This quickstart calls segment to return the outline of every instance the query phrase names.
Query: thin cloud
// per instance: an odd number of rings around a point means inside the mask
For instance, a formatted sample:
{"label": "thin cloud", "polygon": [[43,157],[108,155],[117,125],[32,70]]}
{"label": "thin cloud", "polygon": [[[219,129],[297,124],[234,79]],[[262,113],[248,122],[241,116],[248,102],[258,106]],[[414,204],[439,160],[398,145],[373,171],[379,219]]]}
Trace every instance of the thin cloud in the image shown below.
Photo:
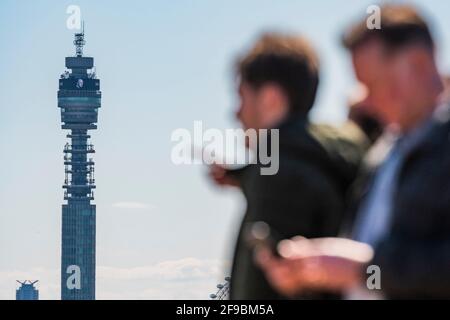
{"label": "thin cloud", "polygon": [[220,261],[216,260],[189,258],[183,258],[185,259],[165,261],[152,265],[140,267],[127,268],[107,267],[98,267],[98,274],[100,278],[119,280],[141,280],[148,279],[152,280],[177,281],[181,281],[203,279],[208,279],[218,275],[222,264]]}
{"label": "thin cloud", "polygon": [[139,202],[127,201],[123,201],[125,202],[117,202],[112,205],[114,208],[127,209],[134,209],[138,210],[147,209],[151,209],[155,208],[155,206],[147,203]]}
{"label": "thin cloud", "polygon": [[224,274],[224,268],[228,266],[226,262],[212,259],[201,259],[189,257],[184,259],[164,261],[150,265],[130,268],[108,267],[99,267],[97,274],[97,282],[99,287],[98,294],[98,299],[194,299],[209,299],[209,294],[217,292],[216,286],[218,282],[223,282]]}

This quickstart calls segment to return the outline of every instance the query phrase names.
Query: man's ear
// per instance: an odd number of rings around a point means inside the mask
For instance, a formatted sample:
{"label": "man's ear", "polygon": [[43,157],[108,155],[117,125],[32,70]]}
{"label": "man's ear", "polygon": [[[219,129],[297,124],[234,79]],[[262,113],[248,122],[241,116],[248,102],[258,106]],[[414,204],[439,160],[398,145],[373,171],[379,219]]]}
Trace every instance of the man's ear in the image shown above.
{"label": "man's ear", "polygon": [[274,83],[269,83],[262,86],[259,90],[259,101],[258,105],[259,111],[259,117],[261,121],[261,126],[268,128],[278,124],[280,122],[286,117],[289,111],[288,99],[283,89],[278,85]]}
{"label": "man's ear", "polygon": [[433,59],[432,54],[427,49],[420,47],[418,47],[413,50],[411,50],[409,57],[410,62],[414,69],[413,69],[415,74],[423,74],[429,71],[428,68],[430,67],[430,63]]}
{"label": "man's ear", "polygon": [[288,107],[288,101],[286,95],[284,91],[278,84],[274,83],[267,83],[260,88],[260,102],[264,112],[271,113],[278,113],[283,109]]}

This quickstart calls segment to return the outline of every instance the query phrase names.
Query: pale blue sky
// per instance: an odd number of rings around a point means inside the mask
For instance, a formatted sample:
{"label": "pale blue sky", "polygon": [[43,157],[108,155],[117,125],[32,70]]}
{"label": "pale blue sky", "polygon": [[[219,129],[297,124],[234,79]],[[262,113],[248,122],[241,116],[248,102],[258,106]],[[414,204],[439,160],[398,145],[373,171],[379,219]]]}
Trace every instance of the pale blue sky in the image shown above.
{"label": "pale blue sky", "polygon": [[[347,55],[339,46],[338,37],[351,18],[361,15],[372,1],[342,0],[308,1],[304,0],[188,1],[31,1],[1,0],[0,5],[0,38],[2,42],[0,59],[0,298],[14,298],[15,278],[41,278],[41,298],[59,298],[60,233],[63,172],[62,150],[66,133],[61,130],[56,95],[59,75],[64,71],[64,56],[73,55],[73,31],[66,30],[66,7],[71,4],[80,5],[86,25],[85,55],[94,56],[103,94],[98,129],[91,140],[96,147],[97,263],[99,267],[98,298],[131,298],[189,298],[206,297],[223,274],[223,263],[230,259],[236,225],[244,208],[239,192],[218,190],[209,183],[203,166],[174,166],[170,160],[170,133],[178,127],[192,129],[194,120],[202,120],[206,127],[228,128],[237,126],[232,116],[235,99],[231,70],[233,60],[261,31],[274,29],[301,32],[313,40],[322,58],[322,81],[314,117],[318,121],[340,122],[344,119],[346,93],[353,81]],[[444,0],[418,1],[434,19],[442,46],[440,62],[443,70],[450,71],[450,2]],[[170,273],[167,281],[158,283],[165,271]]]}

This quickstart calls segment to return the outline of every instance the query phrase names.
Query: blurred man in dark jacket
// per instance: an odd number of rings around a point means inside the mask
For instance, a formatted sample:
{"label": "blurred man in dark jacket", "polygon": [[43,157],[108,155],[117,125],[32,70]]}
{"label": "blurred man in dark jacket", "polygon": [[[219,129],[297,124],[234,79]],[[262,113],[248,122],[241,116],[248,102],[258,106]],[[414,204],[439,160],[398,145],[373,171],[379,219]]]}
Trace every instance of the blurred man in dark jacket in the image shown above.
{"label": "blurred man in dark jacket", "polygon": [[356,171],[363,153],[368,143],[363,133],[355,126],[348,127],[346,131],[342,132],[329,126],[311,125],[308,120],[308,114],[313,105],[319,81],[319,69],[316,55],[306,40],[296,36],[277,34],[266,34],[260,38],[248,54],[239,61],[237,68],[239,84],[240,105],[237,116],[245,129],[279,129],[279,171],[273,175],[261,175],[261,164],[251,164],[240,170],[226,170],[217,165],[212,167],[211,175],[218,184],[236,185],[240,187],[247,201],[247,209],[239,233],[235,249],[231,278],[230,293],[232,299],[278,299],[284,297],[271,288],[260,269],[255,266],[253,259],[253,253],[246,242],[246,227],[250,222],[265,221],[282,238],[290,237],[300,234],[307,237],[336,236],[339,229],[345,208],[345,194],[356,175]]}
{"label": "blurred man in dark jacket", "polygon": [[[359,190],[355,219],[351,219],[352,229],[350,236],[359,242],[348,242],[338,238],[286,242],[280,249],[288,259],[276,259],[266,250],[260,252],[257,259],[273,285],[285,294],[296,294],[305,290],[328,290],[338,292],[347,292],[350,296],[364,298],[371,292],[367,287],[367,266],[372,265],[380,267],[381,296],[387,298],[450,298],[450,110],[448,102],[442,100],[443,86],[442,79],[436,67],[434,42],[429,27],[414,7],[404,5],[387,5],[381,8],[381,30],[367,30],[365,19],[351,28],[345,37],[345,45],[350,50],[357,78],[368,87],[371,104],[387,126],[385,135],[368,155],[365,173],[360,180],[365,187]],[[367,249],[360,250],[362,244],[369,244],[374,250],[373,258]],[[356,250],[361,251],[361,256],[355,255]]]}

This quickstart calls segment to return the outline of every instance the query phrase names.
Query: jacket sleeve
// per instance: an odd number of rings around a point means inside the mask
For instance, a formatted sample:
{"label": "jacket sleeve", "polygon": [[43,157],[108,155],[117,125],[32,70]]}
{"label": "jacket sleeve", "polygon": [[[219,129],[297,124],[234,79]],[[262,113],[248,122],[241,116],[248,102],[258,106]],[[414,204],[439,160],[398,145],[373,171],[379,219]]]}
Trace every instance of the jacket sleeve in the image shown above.
{"label": "jacket sleeve", "polygon": [[379,265],[381,272],[381,289],[390,297],[444,297],[448,298],[450,295],[450,237],[441,241],[436,240],[427,242],[392,236],[387,238],[377,247],[375,256],[371,264]]}
{"label": "jacket sleeve", "polygon": [[338,232],[342,217],[343,207],[343,200],[330,180],[321,172],[313,167],[282,168],[275,176],[259,176],[260,183],[255,184],[254,196],[258,198],[253,203],[254,207],[249,209],[262,220],[266,222],[284,238],[300,235],[307,237],[335,236]]}

